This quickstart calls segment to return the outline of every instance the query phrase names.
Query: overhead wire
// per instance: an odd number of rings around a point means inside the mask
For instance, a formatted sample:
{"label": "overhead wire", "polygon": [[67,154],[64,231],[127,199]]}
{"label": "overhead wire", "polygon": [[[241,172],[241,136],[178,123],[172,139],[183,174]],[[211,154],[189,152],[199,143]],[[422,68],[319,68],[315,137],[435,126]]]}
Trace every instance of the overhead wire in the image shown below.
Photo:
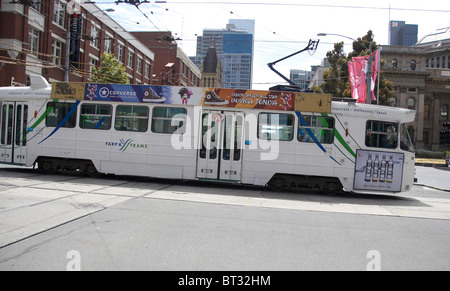
{"label": "overhead wire", "polygon": [[[206,5],[249,5],[258,6],[262,5],[269,6],[293,6],[308,7],[331,8],[358,9],[388,10],[408,11],[417,12],[431,12],[446,13],[450,13],[450,10],[440,9],[409,8],[370,6],[346,5],[317,4],[307,3],[295,3],[273,2],[254,2],[232,1],[159,1],[163,3],[156,3],[157,1],[154,2],[157,4],[162,4],[193,5],[197,4]],[[128,4],[126,3],[118,3],[115,1],[98,1],[98,4]],[[142,5],[151,4],[143,2]]]}

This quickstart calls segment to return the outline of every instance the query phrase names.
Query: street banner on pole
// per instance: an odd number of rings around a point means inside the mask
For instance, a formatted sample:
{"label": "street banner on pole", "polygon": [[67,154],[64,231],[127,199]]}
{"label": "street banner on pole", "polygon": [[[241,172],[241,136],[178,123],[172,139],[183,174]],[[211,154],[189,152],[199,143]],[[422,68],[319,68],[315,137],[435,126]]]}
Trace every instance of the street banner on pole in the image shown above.
{"label": "street banner on pole", "polygon": [[366,72],[367,74],[367,65],[371,65],[371,100],[376,100],[374,91],[376,82],[375,82],[378,74],[379,52],[377,49],[372,55],[372,64],[367,64],[369,56],[354,57],[353,56],[352,61],[348,62],[350,83],[351,85],[352,98],[357,99],[357,103],[366,103],[367,89]]}

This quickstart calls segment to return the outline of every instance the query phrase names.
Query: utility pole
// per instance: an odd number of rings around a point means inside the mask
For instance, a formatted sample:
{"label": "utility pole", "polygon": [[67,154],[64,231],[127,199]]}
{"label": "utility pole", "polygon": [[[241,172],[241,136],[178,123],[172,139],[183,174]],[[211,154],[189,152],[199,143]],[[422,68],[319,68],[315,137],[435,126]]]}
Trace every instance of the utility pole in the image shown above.
{"label": "utility pole", "polygon": [[70,60],[70,45],[71,41],[70,32],[70,24],[68,30],[67,28],[66,41],[66,46],[65,65],[65,82],[69,82]]}
{"label": "utility pole", "polygon": [[367,104],[371,104],[371,96],[372,92],[371,87],[372,75],[371,77],[372,71],[372,57],[370,53],[369,56],[367,63],[366,75],[367,91],[366,102]]}
{"label": "utility pole", "polygon": [[372,92],[371,88],[372,80],[372,64],[373,60],[371,52],[372,43],[370,41],[369,46],[369,56],[367,61],[366,76],[367,89],[366,104],[371,104],[371,98]]}

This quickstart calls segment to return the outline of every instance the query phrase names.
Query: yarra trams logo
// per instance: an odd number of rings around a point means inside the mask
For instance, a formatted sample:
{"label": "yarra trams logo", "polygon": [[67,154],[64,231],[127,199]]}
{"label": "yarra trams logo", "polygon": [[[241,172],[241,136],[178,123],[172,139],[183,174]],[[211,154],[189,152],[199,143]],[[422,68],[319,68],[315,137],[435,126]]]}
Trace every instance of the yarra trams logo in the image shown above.
{"label": "yarra trams logo", "polygon": [[134,143],[133,140],[129,139],[125,140],[126,139],[121,139],[118,141],[105,141],[105,145],[106,147],[118,149],[119,152],[124,152],[128,149],[130,148],[134,148],[136,149],[138,148],[145,149],[149,148],[147,144],[138,143]]}

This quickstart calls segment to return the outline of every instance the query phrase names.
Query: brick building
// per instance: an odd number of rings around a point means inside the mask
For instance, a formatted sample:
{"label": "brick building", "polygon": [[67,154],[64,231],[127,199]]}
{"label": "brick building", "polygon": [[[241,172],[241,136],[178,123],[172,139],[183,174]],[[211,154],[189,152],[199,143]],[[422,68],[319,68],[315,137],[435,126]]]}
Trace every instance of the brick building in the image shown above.
{"label": "brick building", "polygon": [[154,77],[153,84],[158,85],[185,86],[198,87],[200,83],[200,70],[178,46],[174,37],[170,31],[157,32],[144,31],[140,32],[130,32],[135,37],[155,53],[154,72]]}
{"label": "brick building", "polygon": [[[74,10],[66,0],[24,1],[0,0],[0,86],[9,86],[13,83],[26,84],[28,74],[38,74],[44,76],[49,82],[58,81],[88,82],[92,66],[97,66],[101,64],[103,52],[113,53],[118,60],[125,66],[131,84],[152,84],[152,78],[155,53],[136,39],[133,35],[126,31],[108,15],[108,11],[101,10],[94,4],[88,2],[82,4]],[[66,68],[68,63],[70,63],[69,74]],[[69,55],[65,52],[69,48]],[[68,55],[69,62],[65,61]]]}

